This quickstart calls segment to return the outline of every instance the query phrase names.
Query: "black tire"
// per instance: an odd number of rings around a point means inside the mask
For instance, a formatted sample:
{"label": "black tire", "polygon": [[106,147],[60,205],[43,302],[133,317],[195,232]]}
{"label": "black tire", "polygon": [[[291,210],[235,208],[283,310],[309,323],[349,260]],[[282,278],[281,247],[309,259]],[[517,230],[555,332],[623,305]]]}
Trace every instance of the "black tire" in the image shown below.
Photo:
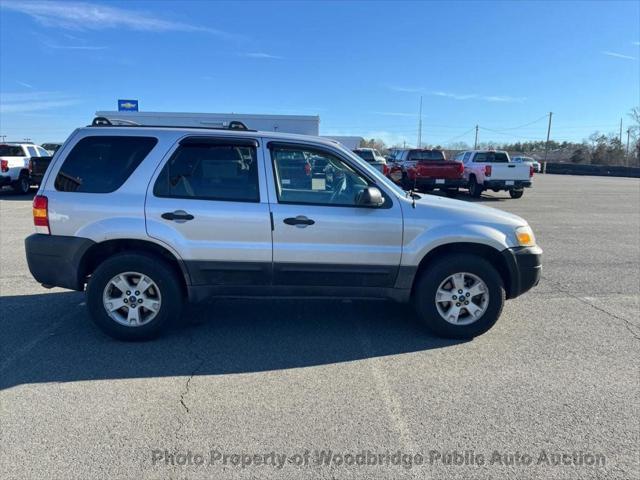
{"label": "black tire", "polygon": [[520,198],[523,196],[524,190],[519,190],[512,189],[508,191],[510,192],[509,193],[511,197],[511,198],[516,199]]}
{"label": "black tire", "polygon": [[446,188],[448,189],[444,189],[444,191],[445,195],[452,198],[457,196],[458,192],[458,188]]}
{"label": "black tire", "polygon": [[469,193],[471,197],[476,198],[480,198],[483,190],[483,188],[481,185],[477,183],[476,178],[475,176],[471,176],[469,183]]}
{"label": "black tire", "polygon": [[[412,300],[419,319],[430,331],[439,336],[447,338],[468,339],[483,334],[493,326],[501,314],[505,299],[505,292],[502,279],[499,274],[490,263],[477,255],[465,254],[453,254],[441,258],[426,267],[417,280],[412,296]],[[438,311],[435,300],[437,291],[440,285],[448,277],[459,272],[464,272],[474,274],[486,284],[489,295],[488,303],[485,311],[480,318],[467,325],[455,325],[445,320]]]}
{"label": "black tire", "polygon": [[29,193],[30,187],[30,180],[27,174],[21,173],[18,179],[11,184],[14,193],[23,195]]}
{"label": "black tire", "polygon": [[[166,325],[180,316],[184,298],[178,277],[169,265],[159,257],[142,252],[123,252],[110,257],[97,267],[91,276],[87,289],[87,303],[91,317],[95,324],[108,335],[121,340],[132,341],[147,340],[158,336]],[[157,285],[161,295],[160,309],[154,318],[144,325],[136,326],[126,326],[117,322],[109,316],[103,303],[103,293],[109,282],[117,275],[126,272],[138,272],[147,276]]]}

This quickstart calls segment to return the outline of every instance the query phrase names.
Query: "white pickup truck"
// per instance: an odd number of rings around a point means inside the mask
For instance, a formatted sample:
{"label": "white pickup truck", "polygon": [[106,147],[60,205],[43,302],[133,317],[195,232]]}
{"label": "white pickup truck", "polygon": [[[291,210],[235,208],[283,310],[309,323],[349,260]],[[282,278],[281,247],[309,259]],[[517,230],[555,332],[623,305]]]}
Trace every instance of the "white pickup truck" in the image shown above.
{"label": "white pickup truck", "polygon": [[475,150],[462,152],[456,156],[455,160],[461,161],[464,165],[464,178],[467,182],[470,195],[476,198],[480,197],[484,190],[492,190],[496,192],[503,190],[509,191],[511,198],[521,198],[525,188],[531,187],[534,169],[530,164],[511,162],[507,152],[490,150]]}
{"label": "white pickup truck", "polygon": [[29,169],[29,160],[33,157],[42,157],[49,156],[49,153],[41,147],[30,143],[2,143],[0,146],[0,188],[5,186],[10,185],[16,193],[24,194],[28,193],[32,182]]}

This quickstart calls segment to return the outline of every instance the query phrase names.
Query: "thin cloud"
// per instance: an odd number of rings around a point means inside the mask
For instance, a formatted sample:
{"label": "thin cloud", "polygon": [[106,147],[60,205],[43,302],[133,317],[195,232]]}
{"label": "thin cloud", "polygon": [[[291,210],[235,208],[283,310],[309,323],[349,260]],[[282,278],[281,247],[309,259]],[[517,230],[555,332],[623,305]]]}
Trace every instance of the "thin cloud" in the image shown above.
{"label": "thin cloud", "polygon": [[16,83],[26,88],[33,89],[34,87],[34,86],[28,83],[21,81],[16,81]]}
{"label": "thin cloud", "polygon": [[192,24],[163,19],[146,12],[83,2],[35,1],[21,1],[1,2],[1,7],[5,9],[26,14],[42,25],[62,29],[82,31],[87,30],[100,30],[121,28],[138,31],[159,32],[177,31],[186,32],[203,32],[230,39],[240,37],[224,31]]}
{"label": "thin cloud", "polygon": [[284,57],[275,55],[259,52],[254,52],[250,53],[246,53],[242,55],[249,58],[264,59],[284,59],[282,58]]}
{"label": "thin cloud", "polygon": [[393,85],[389,85],[386,87],[393,91],[407,93],[420,93],[425,92],[423,88],[414,87],[410,87]]}
{"label": "thin cloud", "polygon": [[608,51],[602,51],[601,53],[608,56],[616,58],[624,59],[629,60],[637,60],[637,58],[632,56],[621,54],[616,52]]}
{"label": "thin cloud", "polygon": [[59,45],[55,44],[45,43],[44,45],[49,48],[55,49],[78,50],[87,50],[91,51],[100,50],[105,50],[109,48],[106,46],[102,46],[80,45]]}
{"label": "thin cloud", "polygon": [[439,91],[430,92],[431,95],[455,99],[456,100],[477,100],[489,102],[506,103],[521,103],[525,101],[526,97],[515,97],[499,95],[490,95],[468,94],[462,94]]}
{"label": "thin cloud", "polygon": [[0,94],[0,113],[21,113],[41,111],[55,108],[59,108],[74,105],[80,103],[80,99],[60,92],[4,92]]}

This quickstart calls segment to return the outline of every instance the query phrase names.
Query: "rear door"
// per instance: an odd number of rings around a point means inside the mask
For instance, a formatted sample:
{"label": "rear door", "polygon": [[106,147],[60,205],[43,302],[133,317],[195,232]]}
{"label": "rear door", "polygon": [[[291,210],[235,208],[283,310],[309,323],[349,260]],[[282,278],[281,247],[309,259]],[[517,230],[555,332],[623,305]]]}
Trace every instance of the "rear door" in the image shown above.
{"label": "rear door", "polygon": [[[390,193],[381,188],[385,196],[385,204],[378,208],[356,206],[355,197],[365,188],[375,184],[375,178],[341,151],[325,146],[271,141],[265,151],[268,176],[268,185],[274,224],[273,239],[274,284],[287,286],[340,287],[390,287],[394,285],[400,262],[402,238],[402,212],[398,201],[393,201]],[[310,186],[294,189],[292,180],[287,177],[288,171],[280,168],[288,159],[294,158],[307,159],[318,165],[323,165],[322,172],[316,169]]]}
{"label": "rear door", "polygon": [[257,139],[192,136],[181,140],[155,174],[148,188],[145,211],[148,234],[176,249],[187,265],[193,284],[198,285],[258,285],[269,284],[271,280],[272,254],[271,226],[264,171],[262,153]]}

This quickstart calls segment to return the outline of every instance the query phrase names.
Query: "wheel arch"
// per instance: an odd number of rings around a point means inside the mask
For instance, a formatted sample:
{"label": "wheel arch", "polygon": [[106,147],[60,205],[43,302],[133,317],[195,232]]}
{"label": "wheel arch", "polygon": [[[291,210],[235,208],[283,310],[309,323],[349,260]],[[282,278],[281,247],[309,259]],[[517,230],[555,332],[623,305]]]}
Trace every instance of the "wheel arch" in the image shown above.
{"label": "wheel arch", "polygon": [[93,244],[84,254],[80,260],[78,269],[80,282],[84,283],[89,275],[90,276],[101,263],[112,255],[123,252],[141,252],[153,255],[164,260],[172,269],[180,281],[181,288],[183,293],[187,294],[187,287],[190,283],[190,277],[186,265],[181,261],[168,249],[156,243],[150,241],[135,239],[113,239]]}
{"label": "wheel arch", "polygon": [[491,246],[485,244],[469,242],[457,242],[440,245],[427,252],[420,262],[414,276],[411,287],[411,295],[413,295],[414,289],[418,280],[422,274],[434,261],[447,255],[464,254],[468,254],[475,255],[488,261],[496,270],[502,279],[505,289],[507,298],[512,298],[517,287],[514,283],[514,279],[513,266],[509,264],[502,252]]}

